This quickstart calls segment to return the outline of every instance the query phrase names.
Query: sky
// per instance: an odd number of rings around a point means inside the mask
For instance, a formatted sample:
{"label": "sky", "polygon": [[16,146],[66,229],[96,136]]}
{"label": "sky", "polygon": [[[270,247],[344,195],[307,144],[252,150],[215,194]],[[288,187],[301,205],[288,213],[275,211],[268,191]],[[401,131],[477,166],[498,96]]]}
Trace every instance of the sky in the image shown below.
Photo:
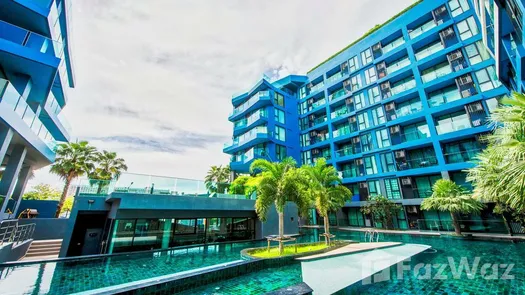
{"label": "sky", "polygon": [[[303,74],[362,35],[375,25],[383,22],[414,2],[413,0],[267,0],[263,1],[243,0],[234,1],[202,0],[74,0],[70,25],[76,87],[68,91],[68,103],[63,111],[72,127],[72,140],[87,140],[97,148],[113,151],[126,160],[128,172],[196,179],[203,179],[210,165],[227,165],[230,157],[222,152],[223,144],[231,138],[233,126],[227,119],[232,109],[231,96],[249,90],[265,73],[276,79],[291,74]],[[30,180],[29,188],[39,183],[47,183],[60,189],[64,184],[45,167],[35,172],[35,177]]]}

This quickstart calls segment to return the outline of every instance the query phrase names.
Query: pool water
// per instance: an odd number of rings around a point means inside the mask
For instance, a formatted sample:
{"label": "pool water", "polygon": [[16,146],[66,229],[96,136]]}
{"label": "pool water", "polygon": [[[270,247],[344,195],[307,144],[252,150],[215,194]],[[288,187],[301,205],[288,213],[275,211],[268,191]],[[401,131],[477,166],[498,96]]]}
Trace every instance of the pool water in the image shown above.
{"label": "pool water", "polygon": [[[245,248],[264,246],[267,242],[251,242],[245,243],[195,247],[184,249],[133,254],[92,259],[86,259],[62,262],[37,263],[19,266],[0,268],[0,289],[2,294],[67,294],[111,286],[237,260],[240,258],[240,251]],[[453,278],[450,267],[444,270],[442,275],[449,278],[441,280],[420,280],[408,271],[401,280],[396,277],[396,269],[391,269],[392,278],[388,281],[364,285],[359,283],[338,293],[343,294],[445,294],[525,294],[525,244],[515,244],[504,242],[467,241],[453,238],[435,237],[416,237],[405,235],[382,235],[379,240],[430,245],[437,253],[421,253],[411,261],[412,270],[418,263],[431,264],[448,264],[448,257],[454,258],[458,265],[462,256],[466,257],[471,264],[475,256],[480,258],[479,269],[485,263],[498,264],[515,264],[509,275],[514,275],[514,280],[486,280],[478,274],[469,278],[464,272],[457,280]],[[269,269],[193,289],[183,294],[259,294],[302,282],[300,263],[287,266]],[[337,239],[346,239],[364,241],[364,234],[358,232],[336,231]],[[319,239],[319,230],[306,230],[302,241]],[[500,269],[501,276],[505,269]]]}

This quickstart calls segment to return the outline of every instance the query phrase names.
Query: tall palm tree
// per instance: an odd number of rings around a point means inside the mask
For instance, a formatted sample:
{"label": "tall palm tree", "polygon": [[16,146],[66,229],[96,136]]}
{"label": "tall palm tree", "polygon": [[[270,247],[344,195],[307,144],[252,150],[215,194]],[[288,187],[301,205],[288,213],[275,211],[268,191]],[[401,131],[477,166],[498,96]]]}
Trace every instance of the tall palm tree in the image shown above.
{"label": "tall palm tree", "polygon": [[89,173],[90,181],[98,185],[97,194],[100,194],[103,187],[107,186],[111,180],[118,180],[122,172],[127,171],[128,168],[123,158],[118,158],[116,152],[108,152],[106,149],[101,152],[97,152],[95,158],[97,167]]}
{"label": "tall palm tree", "polygon": [[222,165],[218,166],[211,166],[205,178],[205,184],[208,191],[213,192],[223,193],[225,189],[229,187],[227,183],[229,179],[230,170],[228,166],[224,167]]}
{"label": "tall palm tree", "polygon": [[309,200],[301,194],[304,178],[296,167],[296,163],[293,159],[289,157],[280,162],[272,162],[262,159],[255,160],[251,165],[250,169],[252,173],[256,173],[259,179],[257,187],[257,199],[255,205],[256,212],[261,220],[265,221],[269,209],[274,205],[279,217],[279,251],[281,255],[284,251],[283,240],[285,240],[284,231],[284,209],[287,202],[294,202],[297,206],[301,216],[306,216],[309,205]]}
{"label": "tall palm tree", "polygon": [[55,162],[51,167],[50,172],[59,176],[65,183],[55,214],[56,219],[59,216],[70,186],[73,180],[78,177],[88,173],[94,169],[94,164],[96,152],[96,148],[92,146],[91,147],[87,141],[82,141],[74,143],[65,143],[57,145]]}
{"label": "tall palm tree", "polygon": [[447,179],[441,179],[434,183],[432,196],[422,201],[421,205],[421,209],[426,210],[431,210],[446,211],[450,212],[451,218],[457,235],[461,235],[461,228],[459,223],[458,214],[466,214],[471,213],[478,214],[484,207],[482,203],[471,196],[466,194],[465,190],[463,188],[452,181]]}
{"label": "tall palm tree", "polygon": [[313,166],[307,165],[303,165],[301,169],[308,180],[305,186],[305,193],[314,204],[319,214],[324,220],[324,234],[327,245],[330,245],[330,240],[329,213],[336,211],[343,207],[346,201],[350,200],[352,197],[352,193],[349,189],[342,185],[342,180],[339,176],[336,169],[332,166],[327,166],[325,158],[322,158],[317,160]]}

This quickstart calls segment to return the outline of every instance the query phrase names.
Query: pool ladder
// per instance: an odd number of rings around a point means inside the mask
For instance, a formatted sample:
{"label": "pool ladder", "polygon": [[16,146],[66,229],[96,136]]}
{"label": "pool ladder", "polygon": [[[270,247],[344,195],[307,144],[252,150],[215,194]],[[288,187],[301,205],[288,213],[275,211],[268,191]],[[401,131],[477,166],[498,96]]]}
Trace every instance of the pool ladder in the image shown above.
{"label": "pool ladder", "polygon": [[367,230],[365,233],[365,242],[379,242],[379,235],[380,233],[376,230]]}

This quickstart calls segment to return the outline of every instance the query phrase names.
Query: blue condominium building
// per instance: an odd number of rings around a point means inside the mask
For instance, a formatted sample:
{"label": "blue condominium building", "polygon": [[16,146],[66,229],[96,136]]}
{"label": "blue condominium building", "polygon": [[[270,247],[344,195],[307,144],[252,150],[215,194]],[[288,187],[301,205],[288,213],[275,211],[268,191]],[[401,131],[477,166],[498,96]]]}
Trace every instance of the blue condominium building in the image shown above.
{"label": "blue condominium building", "polygon": [[14,217],[12,212],[16,212],[27,182],[33,170],[52,164],[55,158],[54,147],[57,141],[68,141],[70,137],[68,125],[61,112],[67,101],[67,87],[74,87],[75,82],[73,71],[68,25],[71,16],[70,9],[71,0],[1,0],[0,5],[0,147],[1,177],[0,184],[1,208],[0,220]]}
{"label": "blue condominium building", "polygon": [[[370,216],[363,215],[359,209],[372,196],[380,194],[404,206],[394,223],[400,228],[430,227],[434,221],[450,220],[448,214],[419,210],[422,199],[431,195],[431,187],[438,179],[447,178],[467,187],[464,169],[471,167],[473,158],[484,146],[478,138],[490,130],[486,123],[488,115],[498,104],[497,98],[509,94],[510,89],[521,91],[523,86],[522,65],[523,44],[521,39],[523,14],[523,2],[516,0],[501,1],[426,0],[417,2],[398,15],[337,53],[302,76],[290,76],[272,83],[264,79],[245,94],[233,98],[234,113],[228,119],[234,123],[233,143],[228,144],[223,151],[232,155],[231,167],[234,172],[246,173],[252,160],[262,158],[277,161],[287,156],[293,157],[301,164],[313,164],[316,159],[323,157],[340,172],[345,186],[349,187],[354,193],[353,199],[339,212],[332,214],[331,223],[359,226],[381,226]],[[500,23],[498,32],[492,31],[491,19]],[[315,222],[316,217],[313,213],[310,222]]]}

